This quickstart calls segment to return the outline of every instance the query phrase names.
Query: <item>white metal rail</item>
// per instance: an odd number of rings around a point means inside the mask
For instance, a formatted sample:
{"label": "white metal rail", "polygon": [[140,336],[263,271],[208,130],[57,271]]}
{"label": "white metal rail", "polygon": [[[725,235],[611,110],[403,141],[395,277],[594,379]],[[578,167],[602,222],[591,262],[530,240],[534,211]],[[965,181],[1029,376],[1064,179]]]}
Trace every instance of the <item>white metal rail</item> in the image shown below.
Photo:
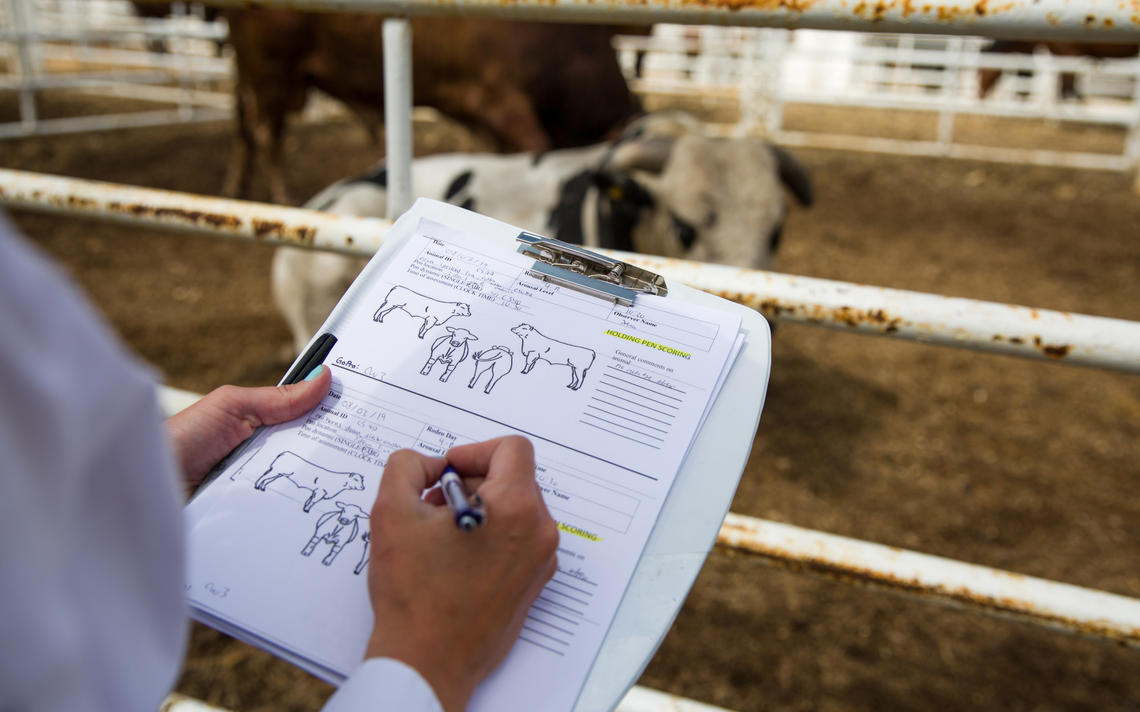
{"label": "white metal rail", "polygon": [[441,14],[552,21],[645,24],[657,23],[700,24],[936,34],[960,34],[996,37],[1069,39],[1100,42],[1126,42],[1140,40],[1140,15],[1133,2],[1114,0],[1000,0],[934,0],[917,4],[908,0],[883,0],[873,3],[849,3],[844,0],[712,0],[700,3],[659,0],[487,0],[203,0],[203,4],[222,7],[284,7],[297,10],[365,12],[396,15]]}
{"label": "white metal rail", "polygon": [[[212,90],[211,83],[230,80],[230,60],[214,55],[226,32],[221,23],[205,23],[190,15],[177,16],[170,20],[143,20],[130,13],[129,3],[104,0],[59,5],[53,9],[42,0],[0,0],[0,47],[7,43],[12,51],[4,65],[5,76],[0,76],[0,90],[18,90],[20,98],[20,121],[0,123],[0,138],[158,125],[180,122],[224,120],[231,116],[232,95]],[[37,103],[41,91],[64,90],[149,101],[177,107],[90,116],[43,119]],[[150,51],[147,41],[166,41],[166,53]]]}
{"label": "white metal rail", "polygon": [[[1090,0],[1079,4],[1058,0],[1011,0],[992,6],[985,0],[935,0],[918,8],[906,0],[849,6],[844,0],[742,1],[679,4],[638,0],[520,0],[508,4],[487,0],[214,0],[211,5],[271,5],[310,10],[347,10],[403,14],[446,13],[583,22],[663,22],[892,31],[1018,37],[1041,36],[1099,41],[1140,41],[1140,12],[1133,2]],[[1078,364],[1140,372],[1140,324],[927,295],[643,257],[636,258],[670,275],[764,310],[773,317],[904,338],[911,338]],[[718,543],[774,564],[1018,618],[1140,646],[1140,601],[732,514],[726,521]],[[383,238],[383,221],[349,222],[303,211],[5,171],[0,172],[0,201],[18,207],[138,222],[214,234],[368,252]],[[1013,322],[995,321],[998,312],[1008,312]],[[389,165],[391,176],[408,169]],[[788,291],[764,291],[777,284]]]}
{"label": "white metal rail", "polygon": [[[770,318],[922,342],[1128,372],[1140,373],[1140,323],[1131,321],[935,295],[645,255],[605,251],[673,279],[757,309]],[[267,242],[286,243],[365,255],[376,251],[390,223],[384,220],[333,215],[315,211],[93,181],[0,169],[0,203],[13,207]]]}
{"label": "white metal rail", "polygon": [[[1043,49],[1033,55],[984,52],[985,39],[972,37],[800,32],[751,28],[730,28],[658,26],[652,36],[621,36],[614,39],[624,71],[638,92],[709,96],[737,102],[741,120],[714,127],[721,135],[745,135],[758,132],[783,145],[1120,171],[1136,170],[1140,189],[1140,58],[1101,59],[1053,56]],[[955,136],[955,124],[961,116],[1041,119],[1120,127],[1126,132],[1115,153],[1052,147],[1045,149],[1000,147],[967,143]],[[868,137],[840,130],[828,133],[785,129],[784,108],[790,104],[900,110],[926,113],[925,138]],[[1086,101],[1068,100],[1059,93],[1060,78],[1066,74],[1083,84]],[[987,99],[979,98],[980,71],[1001,71],[1006,75]]]}

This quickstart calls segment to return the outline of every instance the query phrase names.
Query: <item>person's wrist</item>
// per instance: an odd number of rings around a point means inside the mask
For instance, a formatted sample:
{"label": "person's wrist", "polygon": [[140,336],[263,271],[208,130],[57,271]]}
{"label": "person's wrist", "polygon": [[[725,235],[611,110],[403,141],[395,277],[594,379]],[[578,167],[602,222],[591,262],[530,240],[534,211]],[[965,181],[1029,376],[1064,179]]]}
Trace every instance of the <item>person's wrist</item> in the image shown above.
{"label": "person's wrist", "polygon": [[421,650],[421,646],[411,644],[405,639],[399,644],[392,644],[387,637],[374,632],[365,651],[364,659],[379,658],[389,658],[405,664],[412,668],[428,683],[445,712],[464,712],[478,682],[469,681],[467,676],[445,668],[446,655],[440,655],[439,651]]}

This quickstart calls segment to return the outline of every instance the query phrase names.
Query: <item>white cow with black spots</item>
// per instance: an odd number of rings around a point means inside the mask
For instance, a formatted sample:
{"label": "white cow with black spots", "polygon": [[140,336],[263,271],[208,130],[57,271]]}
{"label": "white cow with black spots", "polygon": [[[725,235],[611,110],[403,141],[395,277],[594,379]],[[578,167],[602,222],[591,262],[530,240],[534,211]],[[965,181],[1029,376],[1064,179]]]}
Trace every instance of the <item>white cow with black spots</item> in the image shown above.
{"label": "white cow with black spots", "polygon": [[[534,232],[571,243],[760,269],[769,269],[788,211],[785,187],[802,206],[813,203],[813,190],[807,170],[791,155],[760,137],[722,138],[708,136],[696,120],[681,114],[652,114],[635,123],[615,142],[535,154],[441,154],[415,159],[412,168],[413,196],[444,200]],[[299,352],[310,339],[360,269],[363,260],[295,248],[280,248],[275,255],[272,280],[276,303],[290,325]],[[382,164],[363,176],[334,183],[308,202],[307,207],[336,214],[386,217],[387,171]]]}

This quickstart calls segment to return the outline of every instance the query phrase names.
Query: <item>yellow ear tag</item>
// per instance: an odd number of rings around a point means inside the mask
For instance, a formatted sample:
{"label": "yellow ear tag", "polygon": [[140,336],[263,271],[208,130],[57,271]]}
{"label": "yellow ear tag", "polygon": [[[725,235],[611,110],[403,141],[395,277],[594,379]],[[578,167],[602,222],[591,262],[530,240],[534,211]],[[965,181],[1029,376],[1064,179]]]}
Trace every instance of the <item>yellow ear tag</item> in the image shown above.
{"label": "yellow ear tag", "polygon": [[616,186],[611,186],[608,191],[610,199],[614,201],[621,201],[623,197],[623,193],[620,187]]}

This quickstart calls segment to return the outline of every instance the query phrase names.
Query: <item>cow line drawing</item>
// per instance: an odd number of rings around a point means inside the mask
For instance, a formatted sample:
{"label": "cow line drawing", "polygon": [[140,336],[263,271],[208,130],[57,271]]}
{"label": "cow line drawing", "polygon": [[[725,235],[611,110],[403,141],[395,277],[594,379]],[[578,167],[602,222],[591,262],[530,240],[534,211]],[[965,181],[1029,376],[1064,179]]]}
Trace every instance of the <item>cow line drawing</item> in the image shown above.
{"label": "cow line drawing", "polygon": [[510,330],[522,341],[521,353],[526,361],[521,373],[526,374],[530,373],[539,361],[545,361],[552,365],[570,367],[571,379],[566,387],[576,391],[581,388],[588,370],[596,357],[596,352],[586,347],[574,345],[547,337],[530,324],[522,323]]}
{"label": "cow line drawing", "polygon": [[283,451],[276,456],[265,471],[255,483],[255,490],[266,491],[266,486],[283,476],[299,488],[310,490],[310,495],[303,505],[303,509],[307,514],[317,502],[333,498],[347,490],[361,491],[365,489],[363,476],[354,472],[333,471],[309,461],[290,451]]}
{"label": "cow line drawing", "polygon": [[331,566],[341,551],[356,538],[360,528],[359,520],[368,521],[369,514],[354,504],[336,501],[337,509],[325,513],[318,520],[313,534],[300,553],[308,558],[314,551],[320,542],[324,541],[331,545],[331,549],[322,560],[323,566]]}
{"label": "cow line drawing", "polygon": [[454,371],[457,365],[467,358],[469,351],[468,341],[478,341],[476,336],[466,329],[454,327],[445,327],[449,333],[437,338],[433,343],[428,358],[420,371],[421,375],[428,375],[437,362],[443,363],[445,367],[439,379],[442,382],[446,382]]}
{"label": "cow line drawing", "polygon": [[485,374],[489,374],[483,393],[490,394],[495,385],[508,373],[513,369],[513,355],[510,349],[501,345],[496,345],[481,351],[477,351],[472,355],[475,363],[473,374],[467,388],[474,388],[478,380]]}
{"label": "cow line drawing", "polygon": [[424,338],[428,331],[454,317],[471,317],[470,305],[462,302],[451,302],[435,299],[419,293],[398,284],[392,288],[374,314],[373,320],[382,324],[385,317],[398,308],[410,316],[423,321],[418,333],[420,340]]}

